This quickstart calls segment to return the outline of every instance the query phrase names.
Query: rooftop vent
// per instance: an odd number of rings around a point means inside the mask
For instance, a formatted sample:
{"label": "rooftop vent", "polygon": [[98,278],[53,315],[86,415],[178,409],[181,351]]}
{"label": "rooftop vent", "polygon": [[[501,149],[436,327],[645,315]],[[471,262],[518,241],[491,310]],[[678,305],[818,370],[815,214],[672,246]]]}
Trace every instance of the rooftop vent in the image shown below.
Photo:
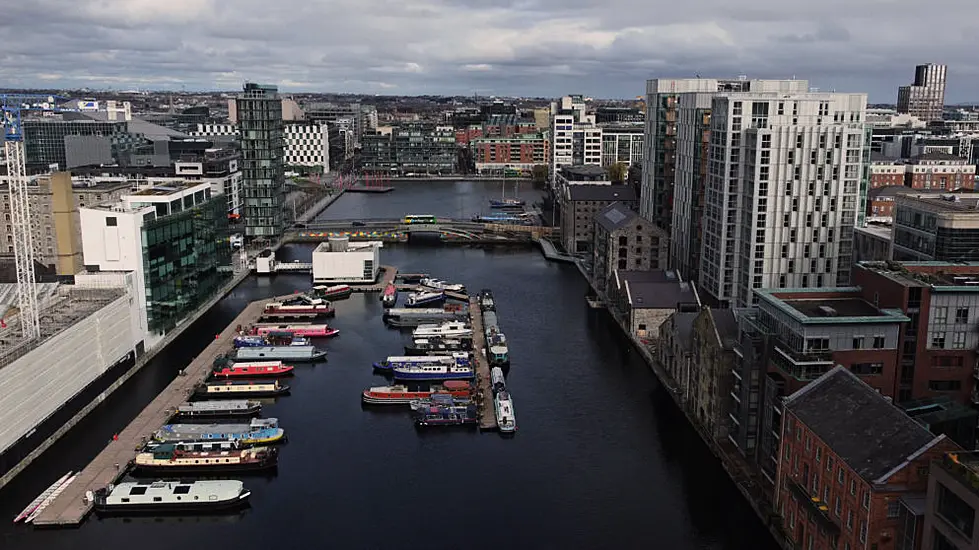
{"label": "rooftop vent", "polygon": [[833,307],[824,305],[818,307],[819,310],[822,316],[829,317],[834,317],[838,316],[838,312]]}

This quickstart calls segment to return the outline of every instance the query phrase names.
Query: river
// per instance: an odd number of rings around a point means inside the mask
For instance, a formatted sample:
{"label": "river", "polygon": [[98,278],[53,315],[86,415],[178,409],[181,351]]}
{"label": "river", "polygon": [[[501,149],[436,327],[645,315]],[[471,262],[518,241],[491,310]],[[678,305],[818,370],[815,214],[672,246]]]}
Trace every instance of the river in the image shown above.
{"label": "river", "polygon": [[[326,342],[329,362],[298,366],[291,394],[266,407],[262,415],[277,417],[288,434],[276,476],[243,478],[253,493],[249,510],[231,516],[135,519],[90,519],[78,530],[39,530],[0,522],[0,549],[138,548],[144,550],[183,548],[377,548],[474,549],[507,547],[767,550],[776,548],[766,530],[607,313],[588,309],[583,299],[587,285],[573,266],[547,263],[536,250],[397,246],[382,250],[383,263],[464,283],[471,289],[492,288],[497,299],[501,325],[509,340],[512,364],[507,383],[514,399],[519,431],[513,438],[463,429],[416,431],[405,411],[364,409],[359,400],[363,388],[387,383],[371,371],[371,362],[402,351],[404,335],[382,325],[378,296],[360,295],[336,302],[339,336]],[[0,516],[13,517],[32,497],[67,470],[80,468],[251,300],[309,288],[308,274],[248,279],[0,493]],[[489,183],[410,183],[384,195],[345,194],[321,218],[388,217],[412,213],[451,215],[446,206],[461,200],[469,215],[485,201]],[[309,259],[311,245],[292,245],[281,250],[282,260]]]}

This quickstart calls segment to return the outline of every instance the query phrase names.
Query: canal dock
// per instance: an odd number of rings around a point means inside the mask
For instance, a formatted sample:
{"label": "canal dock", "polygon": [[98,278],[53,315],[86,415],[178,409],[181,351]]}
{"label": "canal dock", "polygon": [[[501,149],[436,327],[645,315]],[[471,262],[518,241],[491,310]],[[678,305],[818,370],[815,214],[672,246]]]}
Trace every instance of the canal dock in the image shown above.
{"label": "canal dock", "polygon": [[75,481],[34,520],[33,524],[37,526],[68,527],[79,525],[92,510],[92,503],[85,499],[86,492],[97,490],[117,481],[125,472],[128,466],[152,433],[170,420],[175,409],[189,398],[195,390],[208,376],[212,370],[215,359],[232,349],[238,327],[255,323],[263,312],[265,303],[288,298],[289,295],[252,302],[138,415],[81,471]]}
{"label": "canal dock", "polygon": [[478,421],[480,430],[494,430],[498,428],[497,421],[493,405],[493,399],[490,370],[485,348],[485,335],[483,329],[482,315],[477,297],[470,297],[469,302],[469,309],[473,334],[473,354],[475,358],[476,386],[475,394],[478,410]]}
{"label": "canal dock", "polygon": [[[375,292],[383,292],[387,285],[394,283],[394,282],[398,275],[398,267],[382,265],[380,268],[383,273],[379,282],[375,284],[361,285],[350,285],[354,292],[366,293]],[[401,285],[398,285],[398,290],[402,290]]]}

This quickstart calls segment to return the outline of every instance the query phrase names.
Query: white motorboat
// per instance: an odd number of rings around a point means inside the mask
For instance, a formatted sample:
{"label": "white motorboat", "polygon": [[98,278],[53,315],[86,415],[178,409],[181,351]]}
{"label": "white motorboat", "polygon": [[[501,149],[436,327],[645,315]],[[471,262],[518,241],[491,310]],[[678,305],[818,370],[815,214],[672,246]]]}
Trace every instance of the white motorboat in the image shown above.
{"label": "white motorboat", "polygon": [[512,433],[516,431],[516,427],[515,416],[511,397],[507,391],[501,391],[496,394],[494,398],[494,407],[499,430],[504,433]]}
{"label": "white motorboat", "polygon": [[439,279],[433,278],[424,278],[419,281],[422,286],[440,291],[461,292],[465,292],[465,286],[461,284],[448,283]]}
{"label": "white motorboat", "polygon": [[440,337],[452,338],[467,337],[471,337],[473,333],[472,327],[465,323],[453,321],[439,324],[431,324],[421,325],[413,330],[412,335],[415,338]]}

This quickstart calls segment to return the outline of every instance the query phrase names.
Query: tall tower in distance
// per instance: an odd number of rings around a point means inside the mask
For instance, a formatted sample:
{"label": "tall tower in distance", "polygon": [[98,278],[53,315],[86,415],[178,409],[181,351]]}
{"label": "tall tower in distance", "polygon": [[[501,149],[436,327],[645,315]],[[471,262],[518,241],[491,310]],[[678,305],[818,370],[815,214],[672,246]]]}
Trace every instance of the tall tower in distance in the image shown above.
{"label": "tall tower in distance", "polygon": [[925,121],[935,121],[942,120],[946,79],[946,65],[940,64],[925,64],[916,66],[914,84],[899,87],[898,94],[897,109],[899,113],[906,113]]}
{"label": "tall tower in distance", "polygon": [[245,83],[242,95],[236,98],[236,113],[241,135],[242,169],[242,185],[244,213],[245,237],[249,240],[260,238],[274,240],[280,236],[284,229],[283,209],[284,205],[284,129],[282,115],[282,100],[278,95],[276,86]]}

